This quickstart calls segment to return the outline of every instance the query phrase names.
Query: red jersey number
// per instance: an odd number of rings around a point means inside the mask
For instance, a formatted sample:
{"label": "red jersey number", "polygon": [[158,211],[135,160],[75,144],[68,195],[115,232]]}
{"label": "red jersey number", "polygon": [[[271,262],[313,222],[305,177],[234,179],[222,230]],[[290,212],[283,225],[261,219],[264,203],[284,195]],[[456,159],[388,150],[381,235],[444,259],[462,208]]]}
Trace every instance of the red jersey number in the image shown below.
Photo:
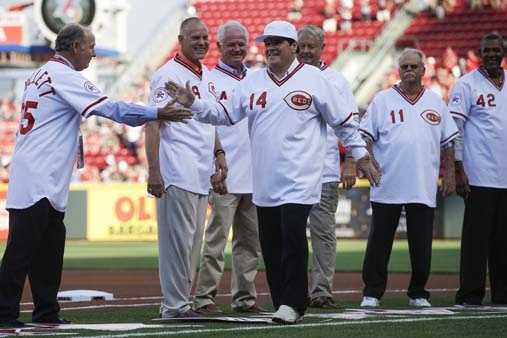
{"label": "red jersey number", "polygon": [[[397,122],[398,119],[400,123],[401,122],[404,122],[404,113],[402,109],[400,109],[398,113],[398,114],[396,114],[394,110],[390,111],[391,121],[393,124]],[[397,119],[397,115],[400,116]]]}
{"label": "red jersey number", "polygon": [[201,99],[201,95],[200,94],[199,89],[198,87],[194,85],[194,86],[191,87],[191,90],[194,95],[195,96],[200,99]]}
{"label": "red jersey number", "polygon": [[30,111],[37,108],[38,106],[38,102],[34,101],[26,101],[22,103],[22,116],[20,124],[20,134],[24,135],[28,133],[33,127],[35,123],[35,119],[33,115]]}
{"label": "red jersey number", "polygon": [[255,100],[255,94],[253,93],[251,94],[250,99],[250,110],[253,110],[254,108],[254,100],[256,105],[260,106],[264,109],[266,105],[267,101],[266,100],[267,96],[267,92],[265,91],[260,94],[256,101]]}

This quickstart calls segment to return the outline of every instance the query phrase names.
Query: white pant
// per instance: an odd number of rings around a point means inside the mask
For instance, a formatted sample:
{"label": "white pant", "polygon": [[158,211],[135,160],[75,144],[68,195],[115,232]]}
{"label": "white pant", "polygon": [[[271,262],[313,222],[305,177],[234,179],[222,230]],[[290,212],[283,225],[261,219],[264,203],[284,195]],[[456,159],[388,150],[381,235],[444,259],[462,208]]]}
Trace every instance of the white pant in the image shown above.
{"label": "white pant", "polygon": [[208,196],[189,192],[174,186],[170,186],[157,203],[159,262],[159,271],[162,293],[164,298],[160,310],[162,318],[173,317],[190,309],[192,303],[190,299],[191,285],[196,273],[201,248]]}

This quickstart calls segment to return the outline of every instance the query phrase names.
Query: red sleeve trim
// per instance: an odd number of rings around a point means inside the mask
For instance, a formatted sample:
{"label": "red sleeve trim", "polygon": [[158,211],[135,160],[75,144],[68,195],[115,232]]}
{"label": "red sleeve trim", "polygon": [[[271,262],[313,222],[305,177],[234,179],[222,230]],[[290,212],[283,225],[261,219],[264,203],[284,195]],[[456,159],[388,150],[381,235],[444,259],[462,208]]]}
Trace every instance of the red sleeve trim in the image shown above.
{"label": "red sleeve trim", "polygon": [[375,141],[375,139],[371,133],[370,133],[366,130],[359,128],[360,133],[364,134],[366,136],[372,140],[374,143]]}
{"label": "red sleeve trim", "polygon": [[81,115],[86,117],[86,115],[90,109],[99,104],[109,98],[106,96],[104,96],[93,102],[86,107],[81,114]]}
{"label": "red sleeve trim", "polygon": [[351,117],[352,119],[353,113],[350,113],[345,120],[340,123],[339,126],[341,126],[345,124]]}
{"label": "red sleeve trim", "polygon": [[463,118],[461,119],[467,120],[468,118],[465,114],[453,111],[451,111],[451,114],[456,115],[457,115],[458,118]]}
{"label": "red sleeve trim", "polygon": [[452,134],[451,135],[440,142],[442,146],[443,145],[444,145],[459,135],[459,131],[457,132],[456,132]]}
{"label": "red sleeve trim", "polygon": [[232,126],[233,125],[235,124],[230,117],[230,116],[226,108],[221,102],[217,100],[217,101],[222,107],[223,108],[226,115],[228,119]]}

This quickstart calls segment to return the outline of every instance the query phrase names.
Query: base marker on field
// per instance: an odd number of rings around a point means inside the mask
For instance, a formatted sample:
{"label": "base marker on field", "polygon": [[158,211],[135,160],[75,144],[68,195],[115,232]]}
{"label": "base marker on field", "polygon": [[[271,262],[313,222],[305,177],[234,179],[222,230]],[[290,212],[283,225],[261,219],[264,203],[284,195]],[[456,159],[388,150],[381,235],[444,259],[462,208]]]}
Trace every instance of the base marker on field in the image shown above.
{"label": "base marker on field", "polygon": [[207,317],[202,317],[180,318],[155,318],[151,321],[163,322],[167,323],[183,321],[184,322],[228,322],[232,323],[253,324],[263,324],[272,323],[271,317],[267,318],[263,318],[254,316],[249,317],[223,316],[211,316]]}

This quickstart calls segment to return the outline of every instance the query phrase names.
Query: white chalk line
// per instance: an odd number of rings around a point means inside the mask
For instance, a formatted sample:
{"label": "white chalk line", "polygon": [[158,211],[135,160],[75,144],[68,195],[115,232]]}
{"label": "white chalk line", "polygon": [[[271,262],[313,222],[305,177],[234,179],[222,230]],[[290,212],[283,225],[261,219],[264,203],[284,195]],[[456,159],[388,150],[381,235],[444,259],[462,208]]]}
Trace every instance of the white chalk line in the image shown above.
{"label": "white chalk line", "polygon": [[347,326],[376,324],[387,323],[405,323],[431,321],[454,320],[492,319],[495,318],[507,318],[507,314],[503,315],[486,315],[464,316],[439,318],[437,317],[412,318],[394,319],[368,320],[364,320],[341,322],[335,322],[313,323],[305,324],[283,325],[251,326],[243,327],[208,329],[185,330],[177,331],[149,331],[141,333],[133,333],[108,335],[86,336],[90,338],[105,338],[128,337],[134,337],[150,335],[165,336],[169,336],[185,334],[221,333],[229,332],[248,331],[291,329],[310,328],[320,327]]}
{"label": "white chalk line", "polygon": [[[160,300],[164,298],[161,296],[147,296],[145,297],[130,297],[116,298],[112,300],[108,300],[104,302],[132,301]],[[354,289],[356,290],[337,290],[331,293],[339,295],[342,294],[362,294],[362,290]],[[453,292],[457,291],[457,288],[439,288],[435,289],[426,289],[430,292],[438,293],[439,292]],[[386,293],[405,293],[409,290],[405,289],[392,289],[385,292]],[[67,300],[58,302],[62,304],[81,303],[92,302],[90,301],[77,301]],[[217,294],[216,297],[217,298],[233,297],[231,293],[224,293],[222,294]],[[270,296],[270,293],[266,292],[259,292],[256,296]],[[19,304],[22,306],[33,306],[33,302],[26,302]]]}

